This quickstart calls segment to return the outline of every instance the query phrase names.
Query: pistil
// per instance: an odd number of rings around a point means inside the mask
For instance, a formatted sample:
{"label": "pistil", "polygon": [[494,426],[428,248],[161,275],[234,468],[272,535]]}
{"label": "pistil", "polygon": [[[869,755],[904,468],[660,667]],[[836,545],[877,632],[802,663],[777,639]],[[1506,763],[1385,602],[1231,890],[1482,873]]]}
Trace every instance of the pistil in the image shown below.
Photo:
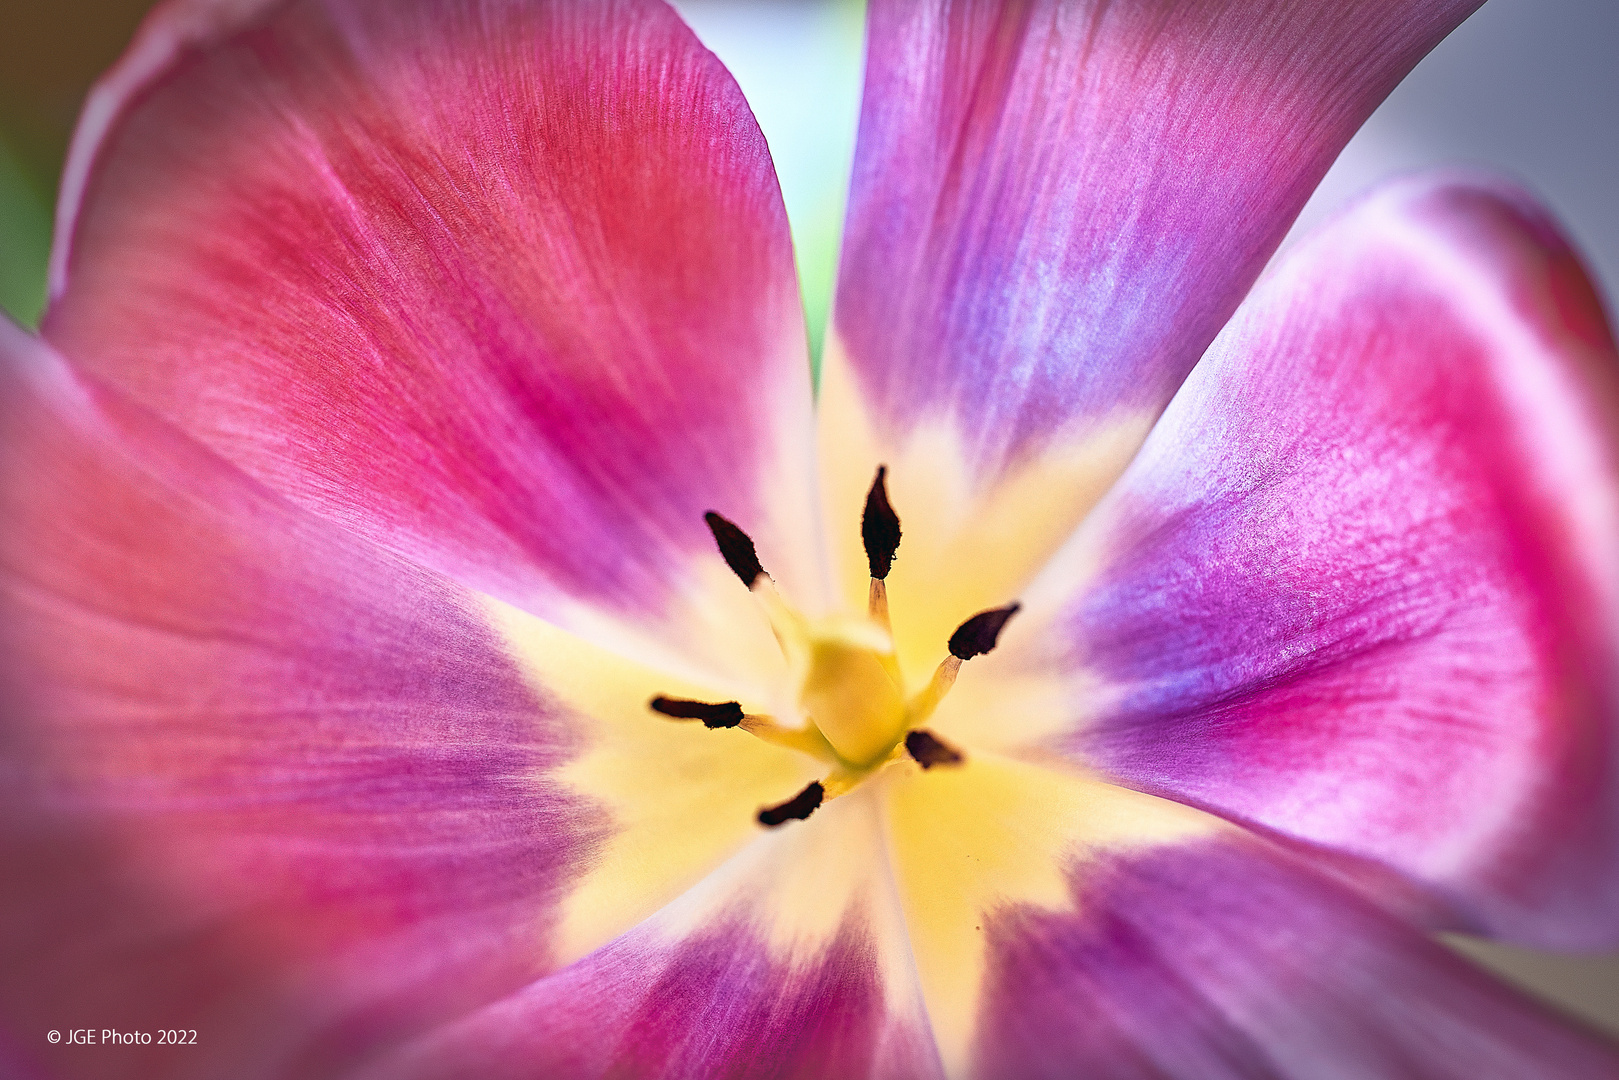
{"label": "pistil", "polygon": [[802,679],[799,700],[806,713],[847,764],[866,768],[885,755],[904,734],[906,710],[892,645],[887,633],[865,621],[839,620],[816,626],[810,635],[808,665]]}

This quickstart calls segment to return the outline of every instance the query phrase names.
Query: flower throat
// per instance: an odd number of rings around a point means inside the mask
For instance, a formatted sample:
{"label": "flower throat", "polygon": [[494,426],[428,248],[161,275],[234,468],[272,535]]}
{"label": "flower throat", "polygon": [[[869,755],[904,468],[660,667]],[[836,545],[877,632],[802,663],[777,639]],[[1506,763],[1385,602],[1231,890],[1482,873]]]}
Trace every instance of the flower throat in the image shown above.
{"label": "flower throat", "polygon": [[948,653],[924,688],[907,698],[892,639],[886,583],[901,540],[900,522],[886,494],[886,467],[879,467],[867,497],[860,530],[871,573],[867,615],[809,619],[785,601],[760,563],[753,540],[732,522],[710,510],[704,518],[726,563],[761,605],[796,681],[798,706],[809,721],[804,727],[788,727],[765,715],[747,713],[737,701],[714,703],[658,696],[649,705],[655,712],[674,720],[699,720],[710,730],[737,728],[772,743],[810,754],[830,766],[827,774],[784,802],[760,809],[757,820],[770,827],[809,817],[823,802],[846,793],[883,768],[909,757],[924,769],[961,764],[963,753],[923,727],[953,685],[963,662],[993,650],[1004,624],[1020,609],[1017,603],[981,612],[964,621],[947,642]]}

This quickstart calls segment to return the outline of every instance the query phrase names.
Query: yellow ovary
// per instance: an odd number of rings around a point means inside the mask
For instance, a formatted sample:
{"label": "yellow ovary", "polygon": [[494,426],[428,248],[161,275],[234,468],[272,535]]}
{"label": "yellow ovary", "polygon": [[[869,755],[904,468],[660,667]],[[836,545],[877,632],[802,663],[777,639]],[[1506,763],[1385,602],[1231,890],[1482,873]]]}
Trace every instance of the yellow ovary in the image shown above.
{"label": "yellow ovary", "polygon": [[800,701],[805,712],[845,762],[857,768],[867,767],[885,757],[904,733],[906,724],[905,704],[887,635],[869,623],[852,621],[816,628],[809,633],[807,670],[802,677]]}

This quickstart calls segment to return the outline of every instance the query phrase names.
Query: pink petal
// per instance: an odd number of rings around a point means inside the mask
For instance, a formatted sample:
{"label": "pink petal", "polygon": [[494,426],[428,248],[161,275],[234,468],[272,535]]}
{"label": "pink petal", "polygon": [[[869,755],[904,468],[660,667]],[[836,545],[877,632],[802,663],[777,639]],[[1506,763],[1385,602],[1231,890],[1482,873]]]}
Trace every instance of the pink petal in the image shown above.
{"label": "pink petal", "polygon": [[[39,1058],[74,1074],[313,1075],[441,1016],[474,1007],[548,969],[558,900],[596,847],[606,822],[545,774],[577,752],[567,712],[527,684],[473,597],[280,501],[210,455],[108,395],[100,402],[36,343],[0,325],[5,432],[0,547],[0,678],[7,724],[0,737],[0,1006]],[[46,1030],[84,1026],[124,1030],[199,1029],[205,1046],[44,1047]]]}
{"label": "pink petal", "polygon": [[596,608],[641,625],[672,651],[701,654],[710,636],[687,618],[719,562],[701,515],[716,509],[753,532],[769,569],[812,607],[823,587],[813,524],[807,353],[786,220],[763,137],[733,80],[664,4],[646,0],[593,4],[452,0],[301,0],[255,16],[207,5],[160,11],[90,109],[70,167],[55,298],[44,333],[68,355],[281,493],[399,554],[569,627],[589,629]]}
{"label": "pink petal", "polygon": [[708,882],[633,931],[572,966],[438,1033],[402,1057],[384,1060],[366,1080],[415,1080],[473,1075],[491,1080],[544,1077],[686,1078],[867,1077],[883,1080],[925,1080],[943,1075],[916,989],[904,933],[885,868],[875,800],[863,790],[822,807],[810,820],[769,835]]}
{"label": "pink petal", "polygon": [[1446,907],[1439,921],[1537,944],[1571,947],[1619,942],[1619,788],[1614,784],[1619,685],[1619,367],[1600,306],[1575,256],[1527,195],[1491,181],[1441,177],[1393,184],[1296,250],[1256,291],[1181,390],[1138,458],[1030,602],[982,673],[1064,680],[1057,730],[1044,741],[1126,783],[1364,857],[1413,878]]}
{"label": "pink petal", "polygon": [[874,0],[870,8],[867,78],[834,327],[882,443],[890,453],[930,419],[955,427],[974,482],[984,482],[1059,441],[1078,442],[1135,413],[1156,415],[1239,302],[1328,165],[1370,112],[1426,51],[1478,6],[1478,0],[1362,0],[1324,5],[1314,0],[1135,2]]}
{"label": "pink petal", "polygon": [[1560,1020],[1385,913],[1295,856],[1249,838],[1229,836],[1140,853],[1100,854],[1071,871],[1073,907],[1065,912],[1013,905],[986,918],[983,928],[990,955],[972,1076],[984,1080],[1036,1080],[1079,1076],[1200,1080],[1276,1077],[1340,1078],[1397,1077],[1466,1080],[1527,1077],[1588,1078],[1619,1076],[1619,1055],[1611,1045]]}

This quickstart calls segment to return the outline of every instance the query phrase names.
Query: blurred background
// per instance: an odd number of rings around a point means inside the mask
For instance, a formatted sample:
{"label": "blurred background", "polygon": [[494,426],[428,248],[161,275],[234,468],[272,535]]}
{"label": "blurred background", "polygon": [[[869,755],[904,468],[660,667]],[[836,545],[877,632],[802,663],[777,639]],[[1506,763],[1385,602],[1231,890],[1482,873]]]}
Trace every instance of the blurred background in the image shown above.
{"label": "blurred background", "polygon": [[[1418,66],[1352,141],[1298,221],[1290,240],[1384,177],[1431,165],[1466,163],[1516,176],[1558,214],[1607,297],[1619,295],[1619,22],[1617,0],[1492,0]],[[673,0],[706,44],[726,62],[748,95],[772,148],[794,232],[813,343],[818,350],[831,290],[859,102],[863,14],[862,0]],[[149,4],[148,0],[0,0],[0,307],[31,326],[42,311],[52,205],[61,164],[80,104],[91,81],[119,55]],[[1452,936],[1450,944],[1560,1007],[1619,1034],[1619,957],[1570,957],[1512,949]]]}

